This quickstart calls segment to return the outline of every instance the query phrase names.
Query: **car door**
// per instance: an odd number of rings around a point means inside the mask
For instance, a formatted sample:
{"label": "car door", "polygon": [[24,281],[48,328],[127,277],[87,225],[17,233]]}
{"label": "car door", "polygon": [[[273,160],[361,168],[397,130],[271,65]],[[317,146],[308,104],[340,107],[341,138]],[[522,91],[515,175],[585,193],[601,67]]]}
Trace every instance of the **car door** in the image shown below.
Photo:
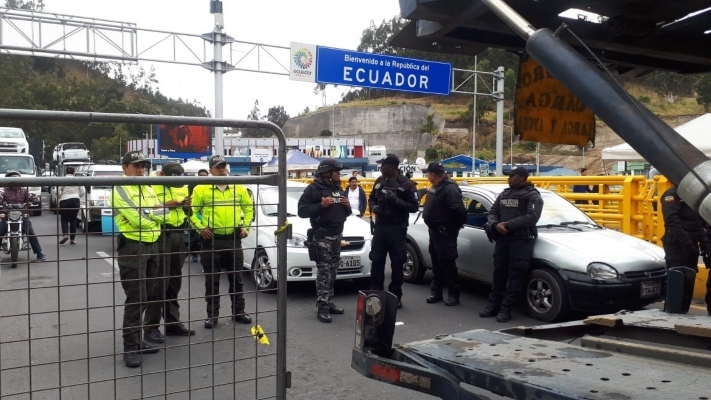
{"label": "car door", "polygon": [[491,281],[493,270],[493,252],[494,248],[493,244],[488,241],[484,228],[488,218],[488,212],[491,206],[491,202],[484,197],[474,192],[466,191],[462,191],[463,199],[467,215],[464,227],[460,232],[458,239],[458,246],[459,256],[458,267],[461,273],[476,279],[488,282]]}
{"label": "car door", "polygon": [[258,186],[255,187],[249,186],[246,189],[254,205],[254,218],[251,226],[252,228],[250,234],[246,237],[242,239],[242,247],[244,250],[244,264],[246,268],[251,268],[252,261],[254,257],[256,246],[257,248],[257,238],[260,233],[258,230],[258,224],[261,213],[261,208],[257,204],[257,191]]}

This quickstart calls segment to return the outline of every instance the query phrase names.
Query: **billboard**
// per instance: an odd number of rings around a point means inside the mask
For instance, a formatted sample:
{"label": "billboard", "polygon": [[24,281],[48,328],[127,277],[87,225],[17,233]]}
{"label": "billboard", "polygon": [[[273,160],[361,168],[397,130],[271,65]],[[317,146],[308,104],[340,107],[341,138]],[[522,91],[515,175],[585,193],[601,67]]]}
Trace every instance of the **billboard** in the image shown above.
{"label": "billboard", "polygon": [[339,49],[291,42],[290,79],[300,81],[401,91],[443,95],[448,95],[451,89],[452,69],[451,64],[431,61]]}
{"label": "billboard", "polygon": [[205,126],[179,125],[157,125],[157,137],[158,153],[162,155],[179,158],[198,158],[204,156],[208,156],[212,154],[212,128]]}
{"label": "billboard", "polygon": [[595,143],[595,114],[547,71],[532,58],[522,59],[520,64],[515,103],[515,133],[520,136],[521,140],[549,143],[585,146],[590,142]]}

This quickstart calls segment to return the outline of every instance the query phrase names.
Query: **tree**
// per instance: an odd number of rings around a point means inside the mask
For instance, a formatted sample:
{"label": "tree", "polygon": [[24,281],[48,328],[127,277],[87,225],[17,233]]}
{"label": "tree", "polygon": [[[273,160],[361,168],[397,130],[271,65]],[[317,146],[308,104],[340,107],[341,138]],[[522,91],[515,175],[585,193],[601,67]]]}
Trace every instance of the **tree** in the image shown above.
{"label": "tree", "polygon": [[[253,138],[268,137],[272,136],[272,132],[266,129],[256,128],[247,128],[243,130],[243,137],[251,137]],[[248,114],[247,119],[255,121],[261,120],[267,118],[261,116],[259,105],[259,101],[255,99],[255,101],[252,111]]]}
{"label": "tree", "polygon": [[45,6],[43,0],[39,0],[35,1],[34,0],[26,2],[22,0],[5,0],[5,7],[13,9],[30,10],[40,11],[44,10]]}
{"label": "tree", "polygon": [[271,122],[282,128],[286,122],[291,118],[285,110],[284,107],[280,105],[281,106],[276,106],[269,108],[267,115],[264,118],[270,122]]}
{"label": "tree", "polygon": [[699,79],[694,85],[694,89],[696,93],[696,97],[697,103],[703,106],[707,113],[711,108],[711,74],[702,74]]}

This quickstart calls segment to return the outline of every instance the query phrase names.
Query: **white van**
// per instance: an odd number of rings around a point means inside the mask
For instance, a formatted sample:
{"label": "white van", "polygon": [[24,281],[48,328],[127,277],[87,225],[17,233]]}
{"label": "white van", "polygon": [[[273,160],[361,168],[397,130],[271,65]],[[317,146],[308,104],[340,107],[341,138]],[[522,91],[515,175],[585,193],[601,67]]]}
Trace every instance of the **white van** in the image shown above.
{"label": "white van", "polygon": [[[85,197],[81,199],[81,210],[80,215],[83,232],[101,231],[102,210],[107,210],[111,213],[110,202],[113,188],[108,185],[103,185],[98,182],[86,190]],[[104,176],[123,176],[122,164],[91,164],[86,170],[85,176],[101,177]]]}
{"label": "white van", "polygon": [[28,154],[29,150],[29,145],[26,136],[21,128],[13,127],[0,127],[0,153],[21,153]]}

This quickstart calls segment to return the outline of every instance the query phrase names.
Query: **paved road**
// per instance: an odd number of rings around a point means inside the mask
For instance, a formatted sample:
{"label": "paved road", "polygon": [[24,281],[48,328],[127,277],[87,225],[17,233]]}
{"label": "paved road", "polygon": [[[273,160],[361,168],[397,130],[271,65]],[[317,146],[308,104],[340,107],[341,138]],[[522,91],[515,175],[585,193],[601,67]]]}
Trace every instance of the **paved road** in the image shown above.
{"label": "paved road", "polygon": [[[142,371],[124,368],[120,354],[123,293],[111,258],[114,239],[96,234],[79,237],[77,246],[58,245],[56,236],[57,216],[45,211],[44,215],[32,219],[36,231],[43,236],[40,240],[49,261],[10,268],[7,255],[2,254],[0,272],[0,399],[30,399],[29,395],[10,395],[34,390],[33,399],[129,399],[146,397],[176,399],[265,398],[274,394],[275,346],[260,346],[250,337],[247,326],[224,320],[216,330],[204,330],[204,283],[199,264],[186,262],[181,304],[183,317],[198,333],[190,338],[169,337],[166,349],[157,354],[145,356]],[[359,286],[353,281],[338,281],[335,302],[347,309],[344,316],[335,316],[332,324],[319,323],[316,318],[314,285],[310,283],[290,285],[288,291],[288,369],[292,374],[292,386],[287,397],[294,399],[427,399],[431,397],[364,378],[349,367],[354,335],[355,300]],[[477,312],[485,306],[488,287],[465,282],[460,306],[428,305],[425,300],[429,293],[429,275],[423,284],[404,286],[404,308],[399,311],[395,342],[409,342],[476,328],[495,329],[522,324],[535,325],[536,321],[518,314],[506,325],[478,318]],[[276,295],[268,293],[255,293],[253,283],[247,282],[247,307],[274,343],[276,339]],[[27,366],[30,359],[34,366],[30,375]],[[60,392],[51,388],[71,385]],[[227,292],[225,279],[221,292]]]}

